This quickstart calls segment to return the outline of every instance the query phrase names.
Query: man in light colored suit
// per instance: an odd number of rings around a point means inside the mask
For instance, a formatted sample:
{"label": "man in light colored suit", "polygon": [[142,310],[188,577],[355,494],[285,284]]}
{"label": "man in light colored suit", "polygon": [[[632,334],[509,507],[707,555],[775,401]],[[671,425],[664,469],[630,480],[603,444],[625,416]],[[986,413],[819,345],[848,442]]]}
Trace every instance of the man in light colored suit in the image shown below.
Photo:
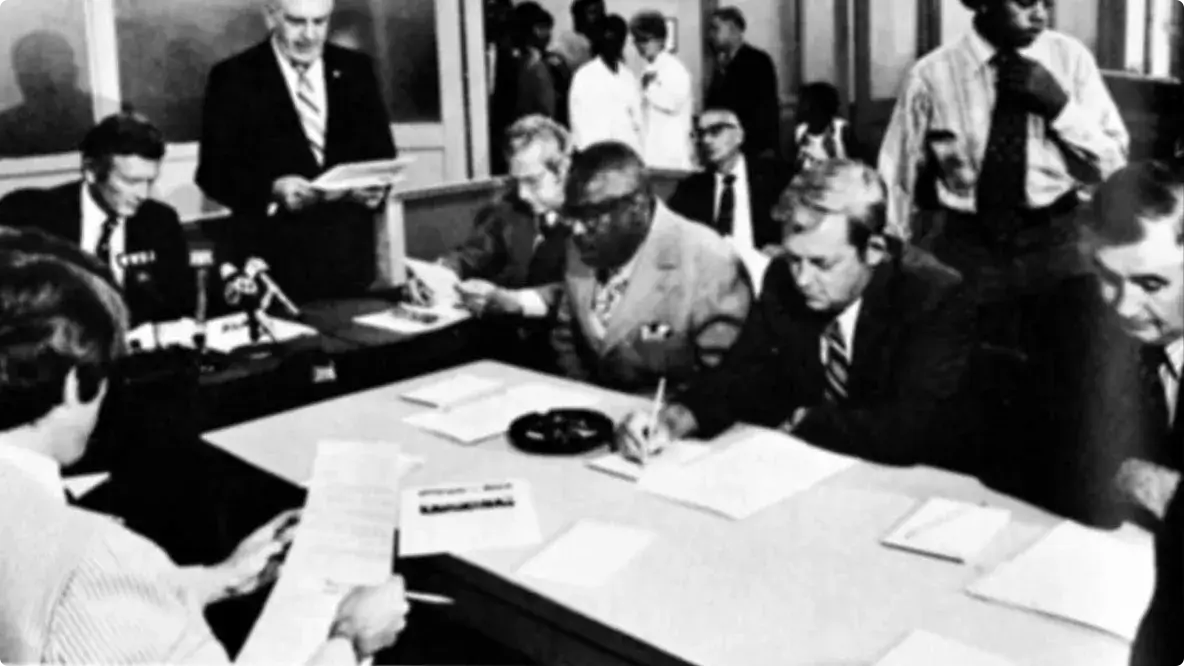
{"label": "man in light colored suit", "polygon": [[641,157],[625,144],[604,141],[574,155],[567,184],[565,212],[572,229],[564,285],[552,341],[558,364],[566,375],[619,390],[642,392],[653,389],[664,376],[676,387],[691,380],[704,366],[716,363],[735,338],[747,314],[753,296],[741,262],[727,242],[708,227],[685,220],[665,207],[651,192]]}
{"label": "man in light colored suit", "polygon": [[[205,622],[203,608],[214,601],[255,591],[275,576],[277,559],[290,541],[297,513],[287,511],[247,538],[225,562],[212,567],[177,567],[161,548],[110,519],[69,505],[59,470],[82,457],[107,391],[109,373],[122,351],[128,311],[112,278],[99,261],[75,246],[35,231],[18,231],[0,226],[0,543],[5,544],[0,571],[0,663],[144,663],[205,664],[228,663],[227,655]],[[393,643],[402,627],[407,608],[401,579],[395,578],[383,585],[355,590],[343,600],[331,629],[310,664],[356,664]]]}

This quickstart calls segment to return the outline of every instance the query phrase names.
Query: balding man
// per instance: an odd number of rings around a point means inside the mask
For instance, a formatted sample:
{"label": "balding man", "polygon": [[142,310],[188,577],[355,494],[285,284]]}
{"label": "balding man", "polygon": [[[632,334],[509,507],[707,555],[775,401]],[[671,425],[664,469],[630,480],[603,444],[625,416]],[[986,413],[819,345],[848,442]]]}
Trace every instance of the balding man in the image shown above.
{"label": "balding man", "polygon": [[652,390],[664,376],[676,387],[687,383],[707,365],[714,364],[734,340],[751,302],[750,290],[738,257],[719,235],[670,211],[651,191],[640,155],[622,143],[608,142],[593,145],[574,155],[566,187],[565,215],[571,226],[572,241],[569,247],[563,292],[552,340],[560,367],[567,376],[634,393]]}
{"label": "balding man", "polygon": [[369,56],[326,43],[334,0],[264,0],[265,16],[272,33],[265,41],[215,66],[210,74],[205,99],[197,181],[205,193],[233,210],[237,227],[246,233],[238,239],[247,251],[260,254],[271,263],[273,275],[297,301],[356,294],[370,285],[375,277],[373,212],[384,200],[382,189],[360,190],[336,197],[313,188],[309,182],[337,164],[395,157],[396,152],[385,107]]}

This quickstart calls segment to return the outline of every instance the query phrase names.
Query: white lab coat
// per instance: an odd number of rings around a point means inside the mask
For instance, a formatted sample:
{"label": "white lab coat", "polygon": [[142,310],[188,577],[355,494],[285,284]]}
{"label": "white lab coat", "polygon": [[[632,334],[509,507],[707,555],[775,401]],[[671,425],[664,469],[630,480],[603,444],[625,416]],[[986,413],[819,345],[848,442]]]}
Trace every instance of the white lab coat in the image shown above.
{"label": "white lab coat", "polygon": [[693,96],[691,74],[678,58],[663,50],[652,63],[647,63],[645,73],[653,72],[656,78],[642,90],[643,131],[642,154],[648,167],[689,170],[694,169],[692,134]]}
{"label": "white lab coat", "polygon": [[643,123],[642,117],[640,87],[636,78],[622,62],[615,73],[608,68],[598,56],[581,67],[573,77],[569,95],[569,113],[574,145],[580,150],[593,143],[612,140],[622,142],[641,153],[641,134]]}

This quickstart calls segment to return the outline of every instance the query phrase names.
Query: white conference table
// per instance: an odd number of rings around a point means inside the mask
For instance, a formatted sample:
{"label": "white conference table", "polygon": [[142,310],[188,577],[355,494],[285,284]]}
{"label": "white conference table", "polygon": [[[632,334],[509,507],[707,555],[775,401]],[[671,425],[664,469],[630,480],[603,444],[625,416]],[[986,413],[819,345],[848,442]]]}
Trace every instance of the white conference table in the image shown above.
{"label": "white conference table", "polygon": [[[616,417],[642,402],[636,398],[492,362],[479,362],[336,399],[207,434],[206,441],[299,486],[308,480],[319,439],[388,440],[426,463],[403,480],[408,485],[523,478],[531,485],[545,543],[579,519],[599,519],[640,527],[657,535],[652,544],[601,588],[581,589],[519,577],[514,571],[543,545],[446,557],[438,582],[458,600],[454,612],[467,622],[544,664],[829,665],[872,664],[913,629],[930,631],[1026,665],[1126,666],[1130,649],[1126,641],[1086,627],[972,598],[963,591],[967,584],[1032,543],[1057,522],[1054,516],[983,487],[974,479],[931,468],[895,468],[862,463],[745,520],[735,521],[652,496],[629,482],[589,469],[581,458],[532,456],[514,450],[503,435],[468,447],[404,424],[402,418],[427,408],[399,399],[408,390],[460,371],[516,383],[540,381],[597,392],[605,398],[598,408]],[[918,500],[938,495],[1010,508],[1013,520],[976,564],[963,565],[885,548],[878,541]],[[743,432],[742,426],[721,437],[721,444]]]}

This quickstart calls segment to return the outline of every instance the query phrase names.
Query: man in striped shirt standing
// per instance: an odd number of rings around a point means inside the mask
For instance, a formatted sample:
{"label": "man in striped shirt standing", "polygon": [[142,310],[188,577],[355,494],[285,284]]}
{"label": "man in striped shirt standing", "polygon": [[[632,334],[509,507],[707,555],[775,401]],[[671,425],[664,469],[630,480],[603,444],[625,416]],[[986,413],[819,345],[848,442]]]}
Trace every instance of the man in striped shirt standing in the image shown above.
{"label": "man in striped shirt standing", "polygon": [[929,248],[946,263],[962,271],[981,302],[980,327],[984,341],[1022,351],[1023,313],[1062,278],[1081,271],[1073,230],[1081,190],[1098,183],[1125,164],[1129,137],[1089,50],[1075,38],[1047,29],[1051,9],[1049,0],[962,0],[975,14],[973,31],[920,59],[907,77],[881,148],[878,166],[889,188],[891,225],[903,236]]}

